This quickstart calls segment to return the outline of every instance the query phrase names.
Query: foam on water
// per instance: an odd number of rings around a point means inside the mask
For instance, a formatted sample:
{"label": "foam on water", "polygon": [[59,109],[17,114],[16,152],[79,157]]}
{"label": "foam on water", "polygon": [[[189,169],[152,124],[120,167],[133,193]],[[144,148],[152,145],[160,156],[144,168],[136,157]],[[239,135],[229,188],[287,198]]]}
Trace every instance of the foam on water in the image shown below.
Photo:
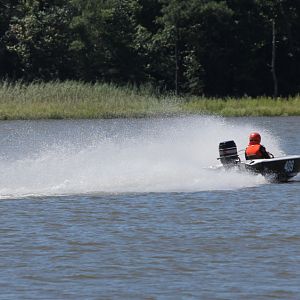
{"label": "foam on water", "polygon": [[[251,131],[256,130],[262,134],[263,142],[272,153],[277,155],[281,152],[275,137],[263,128],[257,128],[252,124],[245,124],[236,120],[230,121],[221,118],[200,116],[169,119],[133,120],[129,121],[121,120],[114,121],[114,129],[105,121],[93,125],[94,132],[85,137],[84,143],[73,137],[80,134],[78,127],[73,126],[71,139],[70,127],[66,122],[62,123],[60,133],[49,142],[47,136],[43,137],[44,141],[39,141],[40,146],[16,158],[10,153],[5,153],[0,161],[0,197],[20,197],[28,195],[45,195],[93,193],[156,192],[188,192],[210,190],[235,189],[253,186],[265,183],[264,177],[232,172],[216,172],[205,168],[217,164],[219,142],[234,139],[240,151],[247,145],[248,136]],[[36,135],[32,134],[26,143],[33,143]],[[86,125],[81,124],[81,128]]]}

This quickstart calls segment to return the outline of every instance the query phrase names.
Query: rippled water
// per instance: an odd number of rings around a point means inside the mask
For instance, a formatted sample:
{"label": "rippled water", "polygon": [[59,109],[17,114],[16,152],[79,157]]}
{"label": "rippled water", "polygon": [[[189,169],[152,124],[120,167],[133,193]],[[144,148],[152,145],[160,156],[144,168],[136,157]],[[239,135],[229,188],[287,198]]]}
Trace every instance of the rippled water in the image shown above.
{"label": "rippled water", "polygon": [[300,232],[300,177],[287,184],[269,184],[262,177],[231,173],[213,173],[205,168],[216,163],[218,142],[234,138],[240,150],[246,145],[249,132],[256,129],[262,133],[264,146],[275,154],[300,154],[300,118],[246,118],[226,119],[206,117],[187,117],[172,119],[76,121],[2,122],[0,126],[1,149],[0,202],[1,237],[0,242],[0,299],[298,299],[300,292]]}

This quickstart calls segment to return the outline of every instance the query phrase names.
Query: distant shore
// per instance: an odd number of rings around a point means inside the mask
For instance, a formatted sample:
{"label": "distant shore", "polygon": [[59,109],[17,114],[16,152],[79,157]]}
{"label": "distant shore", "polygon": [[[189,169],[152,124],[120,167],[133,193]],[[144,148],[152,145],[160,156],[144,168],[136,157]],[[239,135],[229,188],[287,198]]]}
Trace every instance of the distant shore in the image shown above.
{"label": "distant shore", "polygon": [[85,119],[145,117],[164,116],[187,114],[198,114],[228,116],[300,116],[300,95],[290,98],[281,98],[273,99],[269,97],[249,98],[251,97],[221,99],[192,96],[177,97],[173,95],[159,95],[150,88],[144,87],[138,89],[131,87],[118,87],[112,84],[105,84],[99,83],[93,84],[71,81],[61,82],[39,83],[24,84],[20,82],[12,84],[5,82],[0,83],[0,120],[54,119]]}

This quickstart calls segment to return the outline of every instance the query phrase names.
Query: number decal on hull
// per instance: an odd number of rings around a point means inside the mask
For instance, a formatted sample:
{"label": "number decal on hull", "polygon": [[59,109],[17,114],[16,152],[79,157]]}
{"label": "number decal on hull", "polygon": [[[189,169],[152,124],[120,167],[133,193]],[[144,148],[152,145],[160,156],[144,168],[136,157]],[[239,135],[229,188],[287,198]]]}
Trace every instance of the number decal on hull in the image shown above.
{"label": "number decal on hull", "polygon": [[289,160],[287,161],[286,162],[284,168],[286,172],[292,172],[294,167],[294,160]]}

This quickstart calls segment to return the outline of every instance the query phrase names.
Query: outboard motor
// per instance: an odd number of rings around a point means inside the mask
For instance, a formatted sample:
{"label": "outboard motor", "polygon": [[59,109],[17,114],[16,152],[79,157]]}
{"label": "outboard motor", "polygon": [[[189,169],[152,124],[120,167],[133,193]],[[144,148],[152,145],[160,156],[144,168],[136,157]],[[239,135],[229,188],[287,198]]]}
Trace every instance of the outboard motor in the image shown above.
{"label": "outboard motor", "polygon": [[219,153],[220,157],[219,158],[224,167],[231,167],[237,164],[240,160],[240,159],[237,152],[237,148],[235,142],[233,140],[229,141],[221,142],[219,145]]}

